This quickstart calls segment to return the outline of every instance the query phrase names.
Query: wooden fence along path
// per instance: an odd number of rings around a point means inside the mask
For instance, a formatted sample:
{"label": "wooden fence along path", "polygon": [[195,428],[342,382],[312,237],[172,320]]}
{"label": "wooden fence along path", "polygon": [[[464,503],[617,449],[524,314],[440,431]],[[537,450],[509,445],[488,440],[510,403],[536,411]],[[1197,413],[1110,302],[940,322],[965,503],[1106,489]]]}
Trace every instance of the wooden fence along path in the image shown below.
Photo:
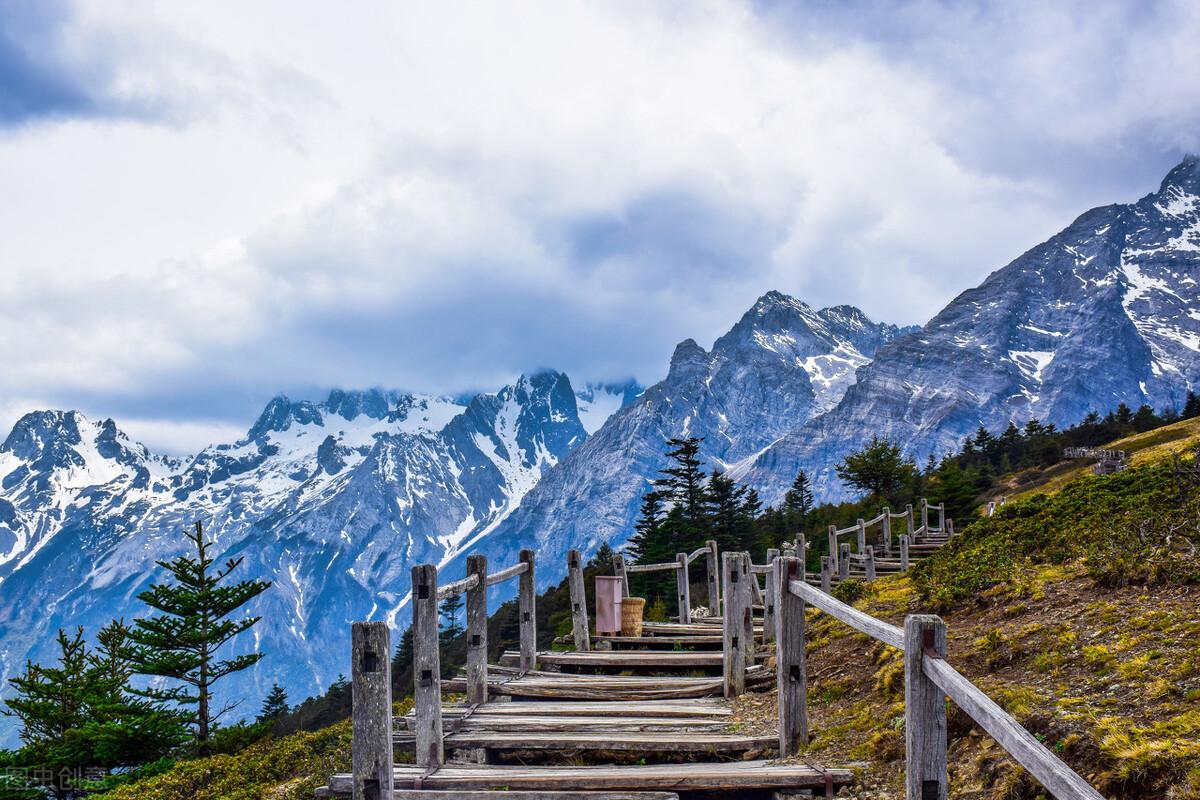
{"label": "wooden fence along path", "polygon": [[[469,798],[633,800],[668,800],[683,792],[723,796],[742,790],[832,792],[853,779],[849,770],[748,759],[758,754],[792,756],[808,741],[804,616],[808,604],[905,653],[908,800],[936,800],[946,797],[946,695],[966,711],[1059,799],[1101,797],[977,688],[945,662],[945,627],[937,617],[910,616],[903,630],[858,611],[827,594],[835,581],[892,572],[890,550],[901,545],[900,569],[948,540],[954,524],[944,518],[944,507],[920,502],[920,526],[916,526],[912,508],[830,532],[831,551],[814,586],[804,567],[805,538],[768,553],[767,564],[753,565],[747,553],[719,553],[715,542],[663,564],[626,564],[619,555],[614,566],[628,597],[628,574],[670,570],[677,576],[678,614],[673,622],[645,623],[641,636],[596,636],[591,632],[581,554],[571,550],[567,565],[572,614],[571,651],[537,651],[534,553],[523,549],[515,565],[490,573],[485,556],[469,555],[465,579],[439,586],[436,566],[413,567],[414,710],[407,716],[392,718],[390,634],[385,622],[359,622],[352,625],[353,752],[351,773],[334,775],[320,794],[363,800]],[[519,648],[502,654],[497,665],[487,663],[487,588],[517,579]],[[458,677],[442,681],[439,650],[438,602],[458,593],[467,595],[467,663]],[[767,735],[746,735],[733,726],[732,697],[774,683],[779,693],[778,731]],[[689,565],[704,556],[708,614],[692,614]],[[907,529],[894,543],[890,522],[906,518]],[[770,672],[762,663],[773,646],[778,669]],[[412,752],[412,763],[396,763],[395,752]],[[445,701],[443,693],[463,694],[461,701]],[[930,510],[938,512],[937,528],[929,525]],[[857,541],[842,543],[837,538],[853,532]]]}

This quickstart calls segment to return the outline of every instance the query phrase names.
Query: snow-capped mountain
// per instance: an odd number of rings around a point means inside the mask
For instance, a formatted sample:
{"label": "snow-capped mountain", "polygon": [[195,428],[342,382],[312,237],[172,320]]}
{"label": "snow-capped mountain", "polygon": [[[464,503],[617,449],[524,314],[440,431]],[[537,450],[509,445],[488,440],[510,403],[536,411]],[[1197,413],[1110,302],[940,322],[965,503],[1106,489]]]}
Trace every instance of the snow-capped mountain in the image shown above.
{"label": "snow-capped mountain", "polygon": [[775,290],[763,296],[708,352],[690,338],[676,346],[667,377],[618,412],[540,482],[523,500],[520,508],[477,545],[492,558],[510,559],[520,547],[535,546],[541,558],[558,565],[572,547],[589,552],[606,540],[619,545],[629,536],[646,483],[664,464],[664,440],[675,436],[703,437],[702,455],[711,467],[730,469],[754,456],[822,410],[836,404],[854,378],[855,370],[868,362],[879,347],[909,331],[871,321],[860,311],[847,305],[817,310]]}
{"label": "snow-capped mountain", "polygon": [[[120,432],[112,419],[96,424],[77,412],[37,411],[23,417],[0,447],[0,668],[4,685],[30,658],[42,659],[57,627],[83,625],[91,633],[110,619],[144,612],[135,596],[162,572],[153,565],[182,551],[181,529],[200,518],[225,557],[245,556],[244,575],[272,579],[274,587],[254,602],[262,621],[238,647],[262,647],[269,655],[256,674],[232,677],[226,691],[254,699],[276,679],[297,697],[324,689],[345,667],[347,623],[356,618],[394,618],[408,600],[410,566],[422,562],[446,563],[496,527],[546,471],[587,438],[570,381],[561,373],[545,370],[463,404],[451,398],[379,391],[334,391],[321,403],[274,397],[240,442],[213,446],[185,461],[155,456]],[[583,392],[592,424],[640,391],[632,385],[590,386]]]}
{"label": "snow-capped mountain", "polygon": [[1130,204],[1104,206],[1086,212],[1060,233],[993,273],[978,287],[960,294],[919,333],[883,346],[834,410],[802,426],[764,452],[741,476],[760,487],[765,499],[778,500],[795,471],[805,467],[829,496],[841,492],[830,467],[872,432],[890,436],[917,458],[952,451],[981,424],[993,430],[1034,418],[1064,426],[1079,421],[1090,409],[1104,413],[1122,403],[1181,409],[1187,390],[1200,387],[1200,160],[1191,155],[1167,174],[1158,191]]}

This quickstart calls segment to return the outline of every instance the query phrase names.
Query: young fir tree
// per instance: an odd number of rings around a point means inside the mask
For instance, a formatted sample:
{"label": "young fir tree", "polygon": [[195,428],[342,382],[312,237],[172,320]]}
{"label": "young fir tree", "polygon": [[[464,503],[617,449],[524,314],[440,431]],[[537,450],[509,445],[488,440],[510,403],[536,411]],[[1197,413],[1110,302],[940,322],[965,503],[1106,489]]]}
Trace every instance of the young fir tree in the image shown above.
{"label": "young fir tree", "polygon": [[669,439],[666,444],[670,448],[666,454],[671,461],[667,467],[660,471],[663,477],[654,481],[655,488],[675,507],[681,509],[687,530],[682,532],[690,535],[693,540],[698,535],[702,537],[706,524],[706,504],[704,463],[699,457],[699,448],[704,439],[694,437]]}
{"label": "young fir tree", "polygon": [[92,754],[93,765],[107,767],[127,766],[148,763],[168,755],[188,741],[187,723],[190,715],[138,694],[131,688],[133,648],[130,637],[130,630],[123,620],[115,620],[98,632],[96,647],[89,656],[89,663],[95,676],[94,697],[91,706],[91,719],[81,732]]}
{"label": "young fir tree", "polygon": [[243,606],[271,586],[270,582],[251,580],[225,585],[225,580],[242,562],[243,558],[229,559],[222,568],[215,568],[201,524],[197,521],[193,530],[185,534],[195,549],[195,555],[183,555],[169,562],[156,562],[174,578],[174,583],[152,584],[150,589],[139,594],[138,598],[162,614],[136,621],[129,637],[135,645],[132,661],[134,671],[140,674],[170,678],[182,682],[182,686],[145,690],[146,697],[196,707],[192,718],[196,750],[202,754],[208,753],[213,723],[237,703],[228,704],[213,712],[213,686],[223,678],[253,666],[263,657],[263,653],[248,653],[228,659],[218,659],[217,652],[223,645],[258,622],[259,616],[231,617]]}
{"label": "young fir tree", "polygon": [[784,496],[783,509],[786,518],[785,524],[792,529],[791,533],[799,533],[807,523],[814,506],[814,497],[809,478],[804,470],[800,470],[797,474],[790,489]]}
{"label": "young fir tree", "polygon": [[284,716],[289,710],[287,691],[277,683],[274,683],[270,691],[264,700],[258,718],[258,722],[274,722]]}
{"label": "young fir tree", "polygon": [[439,635],[442,646],[446,646],[462,633],[463,629],[459,623],[459,615],[464,603],[463,598],[459,593],[445,598],[439,606],[439,611],[444,623]]}
{"label": "young fir tree", "polygon": [[662,528],[665,515],[663,500],[663,493],[653,490],[643,495],[638,518],[634,526],[635,532],[629,539],[627,554],[635,562],[653,563],[656,556],[662,556],[666,551]]}
{"label": "young fir tree", "polygon": [[21,726],[20,737],[24,745],[20,758],[35,782],[60,800],[71,797],[77,790],[82,771],[92,765],[90,752],[76,750],[73,740],[90,718],[90,705],[95,695],[95,675],[89,667],[87,650],[82,628],[78,628],[73,636],[60,629],[57,638],[60,651],[56,666],[42,666],[27,661],[25,673],[11,680],[16,695],[7,700],[5,714],[17,718]]}
{"label": "young fir tree", "polygon": [[721,551],[737,551],[749,549],[752,544],[746,541],[747,525],[745,513],[743,506],[747,489],[739,485],[720,470],[714,470],[709,479],[706,494],[712,536]]}
{"label": "young fir tree", "polygon": [[1182,413],[1182,417],[1186,419],[1194,418],[1200,415],[1200,396],[1194,391],[1188,391],[1184,407]]}

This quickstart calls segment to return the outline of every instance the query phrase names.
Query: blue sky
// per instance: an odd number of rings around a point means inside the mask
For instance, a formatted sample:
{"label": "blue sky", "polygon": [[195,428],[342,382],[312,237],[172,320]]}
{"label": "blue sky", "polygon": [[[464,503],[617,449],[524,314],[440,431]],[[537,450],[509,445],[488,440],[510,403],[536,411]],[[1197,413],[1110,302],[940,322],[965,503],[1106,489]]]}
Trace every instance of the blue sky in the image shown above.
{"label": "blue sky", "polygon": [[241,434],[270,395],[376,385],[451,393],[493,387],[527,369],[553,365],[580,379],[659,379],[675,342],[690,336],[708,344],[765,290],[777,288],[818,305],[855,303],[876,319],[922,323],[954,296],[1095,205],[1138,198],[1200,140],[1200,8],[1195,3],[739,2],[488,3],[126,2],[0,1],[0,429],[31,408],[66,407],[110,417],[155,448],[184,452]]}

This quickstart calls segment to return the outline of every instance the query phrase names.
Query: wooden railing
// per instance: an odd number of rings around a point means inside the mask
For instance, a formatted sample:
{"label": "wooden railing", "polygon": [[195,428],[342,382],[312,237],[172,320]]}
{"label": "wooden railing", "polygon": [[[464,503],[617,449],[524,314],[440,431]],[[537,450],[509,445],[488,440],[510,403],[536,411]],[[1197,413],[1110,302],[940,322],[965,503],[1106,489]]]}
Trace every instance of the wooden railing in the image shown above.
{"label": "wooden railing", "polygon": [[1024,768],[1059,800],[1103,800],[1102,796],[985,694],[946,661],[946,628],[939,616],[909,615],[902,629],[860,611],[805,583],[803,561],[781,557],[776,562],[776,650],[780,756],[796,755],[808,742],[805,605],[813,606],[866,635],[905,653],[906,800],[944,800],[947,796],[947,726],[945,697],[949,697],[989,734]]}
{"label": "wooden railing", "polygon": [[[535,558],[532,550],[520,550],[518,563],[489,575],[485,555],[470,555],[467,559],[467,577],[439,587],[437,566],[428,563],[412,567],[414,716],[415,754],[417,765],[432,771],[444,763],[440,650],[439,645],[439,600],[466,593],[466,702],[471,708],[488,700],[487,588],[517,577],[518,581],[519,665],[521,674],[537,668],[537,651],[535,589]],[[386,622],[354,622],[352,628],[353,652],[352,679],[353,724],[352,769],[357,793],[361,781],[366,797],[374,787],[381,798],[391,797],[393,763],[390,670],[390,639]]]}
{"label": "wooden railing", "polygon": [[704,547],[696,550],[690,554],[678,553],[675,561],[649,564],[626,564],[622,554],[614,555],[614,573],[622,579],[622,589],[623,597],[629,597],[629,574],[648,573],[663,571],[673,571],[676,577],[678,618],[680,622],[686,623],[691,621],[691,606],[689,565],[701,556],[706,556],[707,568],[708,603],[713,614],[719,613],[720,603],[717,550],[717,543],[710,539]]}

